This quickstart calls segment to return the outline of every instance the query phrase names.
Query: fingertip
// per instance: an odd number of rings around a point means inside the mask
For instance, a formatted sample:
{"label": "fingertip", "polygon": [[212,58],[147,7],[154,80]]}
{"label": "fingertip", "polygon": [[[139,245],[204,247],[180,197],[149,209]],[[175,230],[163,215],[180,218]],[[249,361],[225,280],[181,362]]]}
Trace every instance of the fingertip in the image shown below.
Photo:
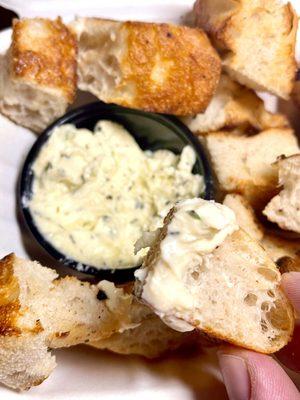
{"label": "fingertip", "polygon": [[283,400],[287,400],[296,399],[299,393],[296,387],[284,371],[274,359],[270,356],[243,349],[228,346],[219,348],[218,354],[222,375],[230,400],[262,400],[268,400],[277,398]]}
{"label": "fingertip", "polygon": [[292,271],[291,272],[287,272],[282,274],[282,281],[285,282],[289,282],[298,281],[299,284],[300,280],[300,272]]}
{"label": "fingertip", "polygon": [[290,272],[288,273],[283,273],[282,278],[281,285],[285,293],[291,302],[297,313],[300,314],[300,272]]}
{"label": "fingertip", "polygon": [[245,359],[234,352],[227,349],[220,349],[218,352],[218,357],[221,371],[223,378],[224,383],[230,400],[248,400],[250,397],[250,379],[247,366]]}

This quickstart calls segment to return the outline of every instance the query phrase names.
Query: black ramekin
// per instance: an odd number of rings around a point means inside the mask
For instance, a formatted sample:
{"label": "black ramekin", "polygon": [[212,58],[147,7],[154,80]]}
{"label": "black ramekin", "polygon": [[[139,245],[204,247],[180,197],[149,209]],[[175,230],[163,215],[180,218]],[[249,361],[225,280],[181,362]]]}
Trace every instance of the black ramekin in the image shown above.
{"label": "black ramekin", "polygon": [[134,280],[134,272],[138,267],[112,270],[96,268],[90,265],[86,265],[71,259],[59,251],[45,238],[36,225],[28,204],[32,194],[32,187],[34,176],[32,166],[42,147],[47,141],[55,128],[64,124],[73,124],[78,128],[87,128],[92,130],[97,122],[102,119],[110,120],[122,124],[136,140],[142,149],[154,150],[161,149],[167,149],[179,154],[185,145],[191,145],[195,151],[197,159],[193,172],[203,175],[206,187],[202,197],[209,200],[214,198],[214,186],[212,172],[204,150],[199,141],[184,124],[174,117],[140,111],[100,102],[96,102],[82,106],[69,112],[48,127],[38,138],[29,152],[24,164],[21,175],[19,193],[19,204],[29,228],[38,242],[50,255],[63,264],[79,272],[92,276],[99,280],[106,279],[119,284]]}

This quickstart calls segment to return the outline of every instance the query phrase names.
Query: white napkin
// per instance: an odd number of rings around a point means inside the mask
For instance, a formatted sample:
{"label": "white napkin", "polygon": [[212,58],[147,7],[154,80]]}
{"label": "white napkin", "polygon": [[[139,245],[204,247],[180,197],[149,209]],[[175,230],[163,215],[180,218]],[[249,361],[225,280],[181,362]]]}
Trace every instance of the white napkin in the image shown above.
{"label": "white napkin", "polygon": [[58,15],[62,16],[65,20],[71,20],[75,15],[86,16],[92,16],[122,20],[129,19],[158,22],[162,21],[179,22],[182,15],[190,11],[195,0],[114,0],[110,1],[104,0],[0,0],[0,5],[15,12],[21,17],[55,17]]}

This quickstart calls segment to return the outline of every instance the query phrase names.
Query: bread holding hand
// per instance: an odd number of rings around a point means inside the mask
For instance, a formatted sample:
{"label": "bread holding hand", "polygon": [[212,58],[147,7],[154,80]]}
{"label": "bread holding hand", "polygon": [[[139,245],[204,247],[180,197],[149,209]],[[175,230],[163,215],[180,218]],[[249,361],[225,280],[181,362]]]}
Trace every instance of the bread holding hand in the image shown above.
{"label": "bread holding hand", "polygon": [[80,89],[90,92],[106,103],[115,103],[119,105],[155,112],[179,115],[191,115],[205,110],[215,91],[220,77],[221,65],[219,57],[202,30],[168,24],[162,24],[135,22],[122,22],[92,18],[79,18],[70,24],[70,28],[75,32],[78,42],[78,85]]}
{"label": "bread holding hand", "polygon": [[264,353],[273,353],[287,344],[293,332],[294,322],[293,310],[280,287],[281,276],[275,265],[261,246],[238,226],[233,211],[223,205],[199,199],[192,199],[177,203],[168,215],[158,237],[153,243],[141,269],[136,272],[137,281],[136,292],[137,296],[154,310],[165,323],[180,331],[190,331],[196,329],[215,338],[243,347]]}

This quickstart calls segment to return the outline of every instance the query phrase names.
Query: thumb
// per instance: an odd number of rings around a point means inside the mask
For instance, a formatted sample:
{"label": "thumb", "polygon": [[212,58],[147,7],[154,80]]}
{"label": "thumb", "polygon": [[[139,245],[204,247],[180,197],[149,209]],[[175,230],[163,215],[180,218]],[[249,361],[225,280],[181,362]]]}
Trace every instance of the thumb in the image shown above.
{"label": "thumb", "polygon": [[269,356],[241,349],[229,347],[225,347],[219,350],[218,354],[220,366],[224,381],[228,394],[230,400],[300,400],[300,395],[296,387],[281,367]]}
{"label": "thumb", "polygon": [[294,307],[297,314],[300,315],[300,272],[290,272],[282,275],[282,280],[281,284],[284,291]]}
{"label": "thumb", "polygon": [[[299,322],[300,321],[296,322],[295,328],[292,340],[283,349],[276,353],[276,357],[286,366],[291,369],[295,371],[300,372],[300,327]],[[282,287],[293,306],[299,317],[300,315],[300,272],[290,272],[282,275]]]}

